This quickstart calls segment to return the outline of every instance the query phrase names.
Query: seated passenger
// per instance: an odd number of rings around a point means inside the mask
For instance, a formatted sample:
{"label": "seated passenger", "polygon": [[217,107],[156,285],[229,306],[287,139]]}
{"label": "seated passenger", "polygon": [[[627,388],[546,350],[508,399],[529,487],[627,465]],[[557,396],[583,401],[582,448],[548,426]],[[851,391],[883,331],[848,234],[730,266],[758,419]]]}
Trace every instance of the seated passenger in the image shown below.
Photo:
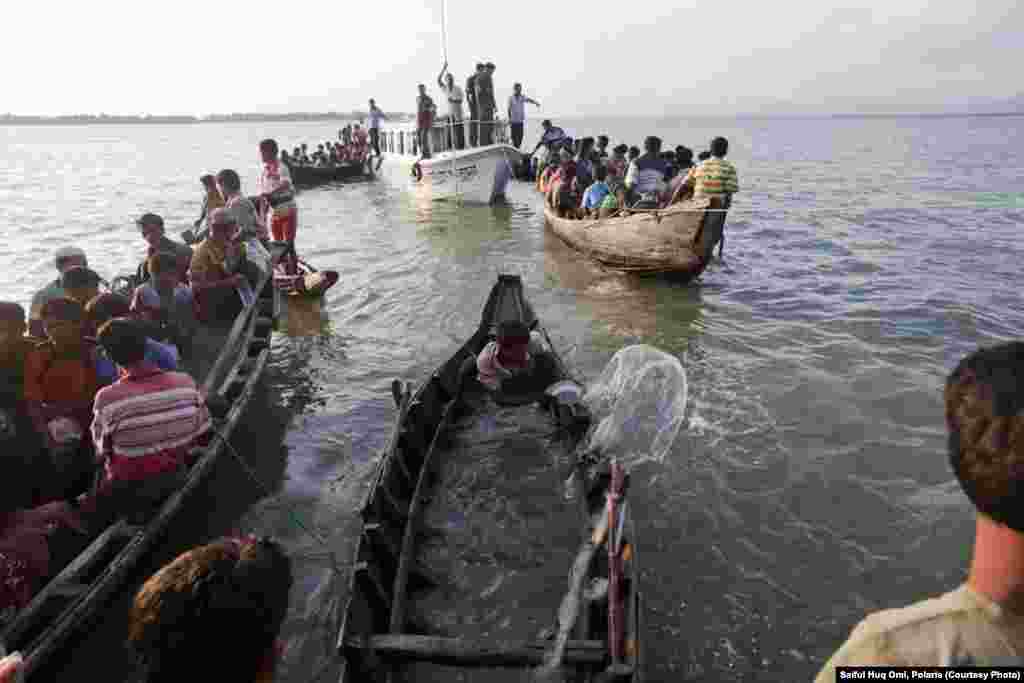
{"label": "seated passenger", "polygon": [[[288,610],[290,592],[293,582],[291,562],[278,544],[270,539],[223,539],[183,553],[146,581],[136,595],[130,612],[128,641],[140,661],[143,683],[163,683],[207,678],[202,672],[210,673],[213,680],[261,683],[272,682],[281,649],[278,638]],[[224,668],[230,669],[230,676],[224,676]]]}
{"label": "seated passenger", "polygon": [[583,198],[582,208],[588,217],[595,217],[605,197],[610,193],[610,189],[606,181],[607,175],[607,169],[602,166],[598,166],[595,172],[596,181],[587,188]]}
{"label": "seated passenger", "polygon": [[211,419],[204,398],[193,379],[187,374],[162,370],[146,360],[146,336],[139,322],[123,318],[116,318],[103,324],[97,342],[122,371],[122,377],[114,384],[100,390],[95,397],[91,433],[98,464],[102,465],[104,474],[96,490],[82,497],[80,509],[93,529],[105,527],[120,515],[144,511],[158,503],[183,482],[189,452],[210,429]]}
{"label": "seated passenger", "polygon": [[270,239],[268,229],[252,201],[241,192],[241,183],[238,173],[231,169],[224,169],[217,174],[217,184],[225,198],[225,209],[234,217],[241,232],[247,237],[251,236],[265,242]]}
{"label": "seated passenger", "polygon": [[26,357],[36,344],[25,336],[26,318],[24,309],[16,303],[0,301],[0,483],[0,499],[7,505],[16,508],[25,508],[42,501],[40,485],[53,474],[41,435],[36,429],[28,412],[24,393]]}
{"label": "seated passenger", "polygon": [[86,267],[73,267],[63,273],[60,279],[60,283],[66,297],[77,302],[84,308],[87,303],[99,293],[100,277],[96,272]]}
{"label": "seated passenger", "polygon": [[193,293],[196,299],[199,319],[205,322],[231,322],[243,309],[243,295],[237,290],[249,287],[246,277],[237,271],[242,257],[240,245],[233,239],[238,228],[234,216],[222,209],[216,209],[211,217],[210,234],[195,250],[190,269]]}
{"label": "seated passenger", "polygon": [[[131,312],[137,317],[153,324],[157,330],[153,336],[156,340],[170,343],[181,351],[188,351],[190,347],[190,340],[196,326],[195,307],[192,288],[178,281],[176,258],[168,252],[159,252],[150,257],[148,267],[152,275],[151,280],[137,287],[130,302]],[[125,314],[116,314],[109,317],[123,317]]]}
{"label": "seated passenger", "polygon": [[[137,285],[149,280],[150,276],[147,262],[149,257],[160,251],[170,252],[175,255],[178,266],[177,270],[180,282],[188,283],[188,271],[193,254],[192,248],[187,245],[172,240],[166,236],[162,217],[152,213],[146,213],[135,222],[142,236],[148,244],[146,259],[140,265],[137,272]],[[215,209],[210,209],[212,213]]]}
{"label": "seated passenger", "polygon": [[528,374],[534,369],[533,364],[534,359],[545,351],[539,333],[530,331],[525,324],[517,321],[508,321],[500,324],[495,340],[488,343],[477,357],[476,362],[478,373],[477,378],[484,387],[493,391],[501,391],[506,381],[516,376]]}
{"label": "seated passenger", "polygon": [[75,246],[60,247],[55,253],[55,264],[59,275],[57,279],[35,294],[32,299],[30,309],[29,332],[32,336],[41,339],[45,338],[45,332],[43,328],[41,311],[44,305],[52,299],[63,298],[67,296],[60,283],[60,276],[67,270],[77,266],[86,267],[87,263],[85,252]]}
{"label": "seated passenger", "polygon": [[626,186],[628,194],[632,201],[631,208],[651,209],[660,207],[660,195],[664,193],[666,188],[665,175],[667,170],[665,162],[661,158],[661,139],[655,136],[649,136],[645,141],[645,153],[630,163],[626,178]]}
{"label": "seated passenger", "polygon": [[[177,369],[180,355],[178,347],[161,336],[163,331],[158,325],[142,320],[137,320],[147,336],[146,360],[164,370],[172,371]],[[110,320],[116,318],[126,318],[131,315],[130,302],[125,296],[117,293],[103,293],[90,301],[86,308],[86,315],[89,321],[97,330]],[[117,377],[118,373],[115,362],[105,354],[101,346],[97,348],[97,364],[107,366],[100,371],[103,376]]]}
{"label": "seated passenger", "polygon": [[629,148],[624,144],[620,144],[613,149],[612,156],[606,160],[605,165],[608,170],[609,184],[613,183],[624,184],[628,163],[626,158],[626,154]]}
{"label": "seated passenger", "polygon": [[83,307],[72,299],[53,299],[44,306],[43,317],[47,340],[39,343],[27,354],[25,364],[25,397],[27,410],[59,474],[52,486],[60,492],[53,497],[65,497],[87,486],[92,474],[91,449],[84,437],[92,418],[92,402],[100,387],[115,380],[98,361],[98,354],[94,343],[84,335],[85,317]]}

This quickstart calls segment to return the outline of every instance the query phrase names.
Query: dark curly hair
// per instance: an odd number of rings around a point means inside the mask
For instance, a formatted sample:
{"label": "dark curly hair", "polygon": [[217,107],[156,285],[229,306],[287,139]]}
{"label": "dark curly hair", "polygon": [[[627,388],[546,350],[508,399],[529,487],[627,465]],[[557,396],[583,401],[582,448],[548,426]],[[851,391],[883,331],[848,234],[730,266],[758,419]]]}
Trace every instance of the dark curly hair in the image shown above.
{"label": "dark curly hair", "polygon": [[945,390],[945,413],[949,434],[949,458],[954,471],[963,489],[978,511],[1019,532],[1024,532],[1024,410],[1024,342],[1014,342],[980,349],[963,359],[948,378]]}
{"label": "dark curly hair", "polygon": [[130,614],[129,643],[138,655],[147,683],[160,683],[193,679],[216,680],[225,683],[253,683],[268,653],[272,651],[288,610],[289,593],[293,580],[291,562],[277,543],[265,540],[242,542],[225,540],[195,548],[182,554],[147,580],[136,596]]}

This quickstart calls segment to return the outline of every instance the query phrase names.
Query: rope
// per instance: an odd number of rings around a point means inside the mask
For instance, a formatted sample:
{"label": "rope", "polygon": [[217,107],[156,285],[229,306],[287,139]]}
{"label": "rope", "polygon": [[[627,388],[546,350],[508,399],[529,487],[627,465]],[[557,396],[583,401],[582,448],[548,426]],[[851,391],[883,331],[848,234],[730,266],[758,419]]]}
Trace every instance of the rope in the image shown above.
{"label": "rope", "polygon": [[[337,559],[333,550],[326,539],[313,529],[305,524],[295,510],[294,506],[282,500],[281,502],[292,521],[295,525],[324,547],[333,570],[340,572]],[[233,447],[225,436],[220,432],[214,429],[213,434],[218,437],[230,453],[252,480],[264,493],[268,497],[274,497],[274,491],[264,483],[252,468]]]}

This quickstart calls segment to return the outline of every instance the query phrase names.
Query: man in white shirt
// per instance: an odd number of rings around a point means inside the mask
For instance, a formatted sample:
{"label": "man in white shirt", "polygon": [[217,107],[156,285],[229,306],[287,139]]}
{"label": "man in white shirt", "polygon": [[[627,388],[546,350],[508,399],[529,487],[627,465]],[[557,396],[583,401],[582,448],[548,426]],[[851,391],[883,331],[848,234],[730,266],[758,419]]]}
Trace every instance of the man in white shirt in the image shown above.
{"label": "man in white shirt", "polygon": [[369,128],[370,146],[378,158],[382,157],[379,145],[379,141],[380,123],[382,119],[387,121],[388,117],[375,105],[375,101],[372,97],[369,101],[368,124]]}
{"label": "man in white shirt", "polygon": [[540,103],[522,94],[522,87],[521,83],[514,83],[514,93],[509,97],[508,104],[508,119],[510,123],[510,132],[513,145],[516,149],[520,148],[523,138],[525,119],[525,105],[527,102],[533,104],[539,108]]}
{"label": "man in white shirt", "polygon": [[464,149],[463,106],[464,92],[456,83],[452,74],[447,72],[448,64],[446,61],[437,79],[437,83],[447,98],[450,124],[448,131],[448,145],[457,149]]}

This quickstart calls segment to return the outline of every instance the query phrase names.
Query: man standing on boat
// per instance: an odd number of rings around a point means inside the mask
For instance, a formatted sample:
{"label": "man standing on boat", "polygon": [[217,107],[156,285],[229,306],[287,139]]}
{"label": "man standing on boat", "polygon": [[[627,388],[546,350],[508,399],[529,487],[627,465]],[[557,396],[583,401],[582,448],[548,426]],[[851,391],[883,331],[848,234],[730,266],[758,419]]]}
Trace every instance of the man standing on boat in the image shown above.
{"label": "man standing on boat", "polygon": [[445,76],[448,66],[446,61],[437,79],[438,84],[448,101],[450,126],[449,131],[449,146],[459,150],[464,149],[463,111],[462,104],[464,95],[462,89],[455,84],[454,76],[450,73]]}
{"label": "man standing on boat", "polygon": [[431,159],[429,139],[436,107],[432,99],[426,93],[426,86],[423,84],[418,84],[419,94],[417,98],[417,131],[422,159]]}
{"label": "man standing on boat", "polygon": [[465,96],[469,109],[469,143],[471,147],[477,146],[478,142],[479,118],[479,112],[476,91],[476,82],[479,75],[483,72],[485,67],[483,63],[476,63],[475,72],[467,79],[465,89]]}
{"label": "man standing on boat", "polygon": [[496,101],[494,96],[493,73],[496,66],[489,61],[482,72],[478,72],[475,84],[476,88],[476,98],[480,122],[480,145],[485,146],[493,144],[493,122],[496,109]]}
{"label": "man standing on boat", "polygon": [[259,146],[263,167],[258,185],[264,219],[264,223],[269,225],[273,241],[285,241],[290,248],[282,258],[287,274],[292,275],[298,273],[297,256],[294,245],[297,231],[297,205],[294,199],[294,189],[289,169],[278,158],[278,145],[274,139],[264,139]]}
{"label": "man standing on boat", "polygon": [[540,108],[540,103],[522,94],[522,85],[518,82],[514,84],[514,93],[509,97],[507,110],[512,143],[516,150],[520,148],[523,138],[525,119],[525,103],[531,103]]}
{"label": "man standing on boat", "polygon": [[369,110],[368,114],[369,126],[369,136],[370,146],[378,159],[378,168],[382,159],[379,143],[380,125],[381,120],[387,120],[388,118],[381,109],[377,107],[373,98],[369,98]]}

